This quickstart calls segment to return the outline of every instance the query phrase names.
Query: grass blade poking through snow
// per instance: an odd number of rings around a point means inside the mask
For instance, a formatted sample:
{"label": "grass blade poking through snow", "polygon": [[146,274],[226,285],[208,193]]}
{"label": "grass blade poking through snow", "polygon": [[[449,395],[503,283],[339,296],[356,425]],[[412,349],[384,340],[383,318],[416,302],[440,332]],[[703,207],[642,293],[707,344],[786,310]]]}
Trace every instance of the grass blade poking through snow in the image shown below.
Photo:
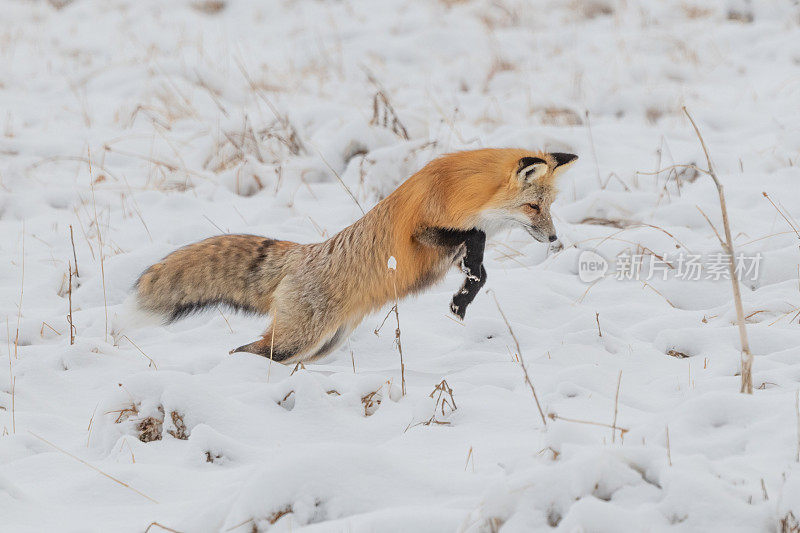
{"label": "grass blade poking through snow", "polygon": [[701,144],[705,155],[708,167],[705,173],[713,179],[718,192],[725,238],[721,245],[728,256],[729,268],[741,346],[741,385],[740,392],[749,394],[753,392],[752,377],[753,356],[750,351],[739,285],[735,265],[734,250],[726,204],[722,185],[715,172],[706,146],[698,127],[686,107],[682,109],[690,121]]}
{"label": "grass blade poking through snow", "polygon": [[705,214],[701,212],[711,226],[728,258],[729,273],[731,281],[741,347],[741,383],[740,392],[752,395],[752,374],[753,356],[750,351],[739,285],[736,270],[733,244],[723,187],[713,167],[709,153],[698,127],[686,107],[684,105],[683,110],[691,123],[700,143],[706,158],[708,168],[704,169],[692,164],[688,165],[672,165],[654,172],[637,172],[637,174],[654,175],[677,168],[691,168],[712,178],[718,191],[721,212],[725,238],[722,239],[716,229]]}
{"label": "grass blade poking through snow", "polygon": [[394,312],[396,321],[395,340],[398,350],[400,358],[401,380],[401,388],[402,396],[406,395],[406,386],[404,370],[404,364],[401,340],[401,334],[399,318],[398,300],[396,282],[397,259],[391,255],[387,262],[387,268],[391,275],[394,290],[395,298],[394,304],[378,327],[373,332],[377,336],[389,316]]}
{"label": "grass blade poking through snow", "polygon": [[132,487],[126,483],[101,470],[95,466],[67,451],[59,447],[35,433],[29,431],[28,433],[34,437],[60,452],[72,458],[104,476],[156,504],[159,502],[147,495]]}
{"label": "grass blade poking through snow", "polygon": [[547,421],[542,409],[536,392],[525,365],[520,345],[517,338],[498,301],[495,294],[492,291],[492,296],[509,332],[515,343],[520,364],[524,373],[524,378],[531,391],[544,426],[547,426]]}

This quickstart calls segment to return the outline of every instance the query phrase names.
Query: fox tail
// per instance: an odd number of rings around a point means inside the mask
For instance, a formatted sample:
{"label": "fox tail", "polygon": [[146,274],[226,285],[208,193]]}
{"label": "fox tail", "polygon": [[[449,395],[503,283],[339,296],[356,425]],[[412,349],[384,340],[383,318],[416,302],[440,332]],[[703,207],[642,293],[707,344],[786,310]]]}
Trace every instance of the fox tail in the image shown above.
{"label": "fox tail", "polygon": [[210,238],[178,249],[144,271],[135,283],[136,301],[139,308],[147,312],[163,316],[167,322],[172,322],[195,312],[221,305],[240,311],[257,314],[267,314],[271,307],[273,293],[284,276],[287,251],[299,245],[292,242],[275,240],[253,235],[223,235]]}

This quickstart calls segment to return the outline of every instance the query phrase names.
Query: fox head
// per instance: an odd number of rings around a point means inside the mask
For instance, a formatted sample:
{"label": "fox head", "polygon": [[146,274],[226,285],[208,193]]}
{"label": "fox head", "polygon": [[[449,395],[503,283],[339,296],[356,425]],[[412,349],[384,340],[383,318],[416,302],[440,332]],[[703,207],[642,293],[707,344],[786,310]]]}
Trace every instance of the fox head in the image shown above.
{"label": "fox head", "polygon": [[558,237],[551,217],[550,208],[557,194],[556,181],[559,175],[575,162],[579,156],[561,152],[545,153],[521,152],[514,151],[513,156],[503,158],[505,186],[500,187],[482,214],[483,225],[490,231],[509,226],[519,226],[526,230],[532,237],[541,242],[555,242]]}

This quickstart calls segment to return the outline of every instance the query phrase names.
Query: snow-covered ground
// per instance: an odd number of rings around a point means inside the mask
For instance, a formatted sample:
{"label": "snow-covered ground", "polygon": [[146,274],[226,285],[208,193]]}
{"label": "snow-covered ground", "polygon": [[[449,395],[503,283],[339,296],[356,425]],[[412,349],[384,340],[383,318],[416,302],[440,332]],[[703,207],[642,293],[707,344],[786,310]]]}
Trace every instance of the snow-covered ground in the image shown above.
{"label": "snow-covered ground", "polygon": [[[794,231],[800,211],[800,5],[792,0],[538,0],[241,1],[237,0],[6,0],[0,16],[0,317],[9,359],[0,372],[0,531],[145,531],[234,531],[739,531],[799,531],[800,507],[796,394],[800,381],[800,236]],[[403,398],[392,316],[375,336],[386,310],[367,318],[334,355],[298,371],[250,354],[228,355],[228,349],[256,339],[266,320],[217,310],[169,326],[133,324],[123,304],[138,273],[176,247],[222,232],[247,232],[311,243],[331,235],[361,215],[335,174],[367,208],[438,153],[485,146],[516,146],[574,152],[582,158],[563,178],[553,216],[566,249],[554,254],[517,229],[488,242],[488,283],[460,325],[446,314],[450,297],[462,280],[456,271],[427,294],[399,303],[407,390]],[[758,260],[759,272],[742,285],[749,340],[755,357],[753,396],[739,395],[739,343],[729,281],[685,276],[683,260],[699,257],[709,271],[721,246],[700,210],[721,230],[719,206],[712,180],[689,169],[646,175],[669,165],[706,162],[682,106],[697,120],[725,187],[737,251]],[[599,282],[582,282],[578,262],[590,250],[612,263]],[[544,426],[495,297],[512,327],[547,419]],[[70,225],[78,264],[72,283],[73,346],[68,332]],[[625,257],[644,260],[637,277],[622,280]]]}

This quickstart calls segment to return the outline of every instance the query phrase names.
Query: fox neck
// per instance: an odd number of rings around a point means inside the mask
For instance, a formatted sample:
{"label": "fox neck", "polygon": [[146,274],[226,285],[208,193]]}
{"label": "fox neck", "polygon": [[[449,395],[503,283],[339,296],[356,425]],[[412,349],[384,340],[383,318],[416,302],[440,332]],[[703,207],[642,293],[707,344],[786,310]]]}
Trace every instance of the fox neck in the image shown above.
{"label": "fox neck", "polygon": [[487,238],[491,238],[499,233],[519,226],[521,222],[517,220],[507,212],[489,209],[482,212],[476,217],[475,227],[486,233]]}

